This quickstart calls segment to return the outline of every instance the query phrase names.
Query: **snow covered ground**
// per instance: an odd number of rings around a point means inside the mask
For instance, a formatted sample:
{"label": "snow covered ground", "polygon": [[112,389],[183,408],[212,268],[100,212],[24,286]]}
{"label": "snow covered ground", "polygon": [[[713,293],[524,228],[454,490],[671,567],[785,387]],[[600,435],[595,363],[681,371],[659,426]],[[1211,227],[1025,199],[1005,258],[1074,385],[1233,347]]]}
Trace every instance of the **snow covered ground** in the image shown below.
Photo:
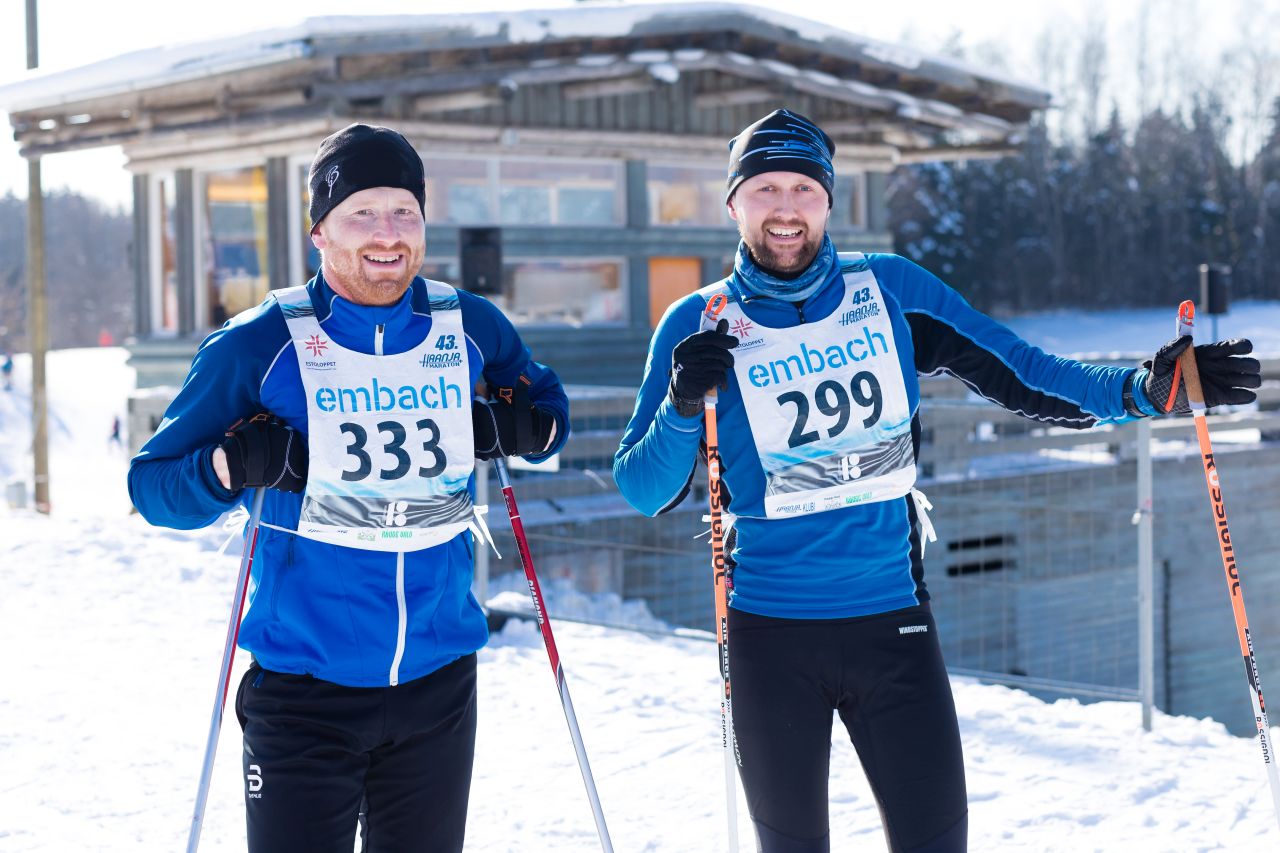
{"label": "snow covered ground", "polygon": [[[217,529],[190,533],[155,529],[128,513],[124,453],[108,444],[110,425],[133,381],[122,350],[59,351],[49,358],[53,516],[0,509],[0,851],[165,851],[182,849],[188,828],[237,563],[235,556],[217,553],[226,533]],[[966,752],[973,851],[1255,851],[1280,849],[1280,835],[1256,741],[1231,736],[1215,721],[1156,715],[1152,733],[1142,732],[1139,707],[1130,703],[1043,702],[1017,690],[953,680]],[[718,851],[726,849],[715,646],[697,638],[658,637],[562,622],[555,629],[595,777],[617,851]],[[480,732],[468,825],[469,851],[589,851],[597,848],[594,827],[540,637],[532,624],[512,621],[480,654]],[[831,797],[833,850],[884,850],[877,812],[847,737],[834,730]],[[227,715],[201,845],[205,851],[244,849],[238,725]],[[0,393],[0,483],[29,473],[29,362],[19,357],[15,391]],[[566,593],[551,589],[549,607],[553,620]],[[591,604],[608,617],[621,605],[615,600]],[[749,822],[741,805],[741,835],[749,839]]]}

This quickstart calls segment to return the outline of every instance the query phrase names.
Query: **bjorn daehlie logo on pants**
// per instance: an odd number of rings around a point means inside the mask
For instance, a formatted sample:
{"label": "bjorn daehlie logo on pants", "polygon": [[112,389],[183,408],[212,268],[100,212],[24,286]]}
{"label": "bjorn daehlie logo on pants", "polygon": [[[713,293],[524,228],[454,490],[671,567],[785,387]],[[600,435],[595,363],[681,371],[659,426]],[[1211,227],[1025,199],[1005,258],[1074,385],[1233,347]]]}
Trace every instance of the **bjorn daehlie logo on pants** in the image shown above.
{"label": "bjorn daehlie logo on pants", "polygon": [[250,798],[256,798],[260,799],[262,795],[260,792],[263,786],[263,782],[260,765],[254,764],[248,766],[248,772],[246,776],[248,792],[247,795]]}

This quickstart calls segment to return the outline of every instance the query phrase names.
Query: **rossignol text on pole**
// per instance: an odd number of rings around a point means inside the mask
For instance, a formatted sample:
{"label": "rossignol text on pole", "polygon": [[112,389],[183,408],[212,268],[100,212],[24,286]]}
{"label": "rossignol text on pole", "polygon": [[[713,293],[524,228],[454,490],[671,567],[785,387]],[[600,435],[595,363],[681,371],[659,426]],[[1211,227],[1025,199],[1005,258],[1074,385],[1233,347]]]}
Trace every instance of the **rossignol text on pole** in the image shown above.
{"label": "rossignol text on pole", "polygon": [[202,825],[224,712],[244,602],[254,554],[266,488],[257,488],[254,494],[228,626],[206,747],[188,841],[187,853],[194,853],[198,848]]}
{"label": "rossignol text on pole", "polygon": [[[728,583],[724,526],[722,516],[721,461],[718,449],[718,436],[716,412],[717,392],[713,387],[705,396],[704,413],[708,476],[709,514],[711,530],[712,562],[718,656],[722,684],[721,707],[722,738],[725,772],[729,852],[738,852],[737,828],[736,739],[733,734],[731,692],[728,651]],[[714,328],[716,319],[727,303],[725,294],[718,294],[710,300],[704,315],[704,326],[708,323]]]}
{"label": "rossignol text on pole", "polygon": [[498,457],[493,460],[507,508],[518,552],[532,598],[536,616],[548,654],[562,705],[592,809],[602,849],[606,853],[614,853],[591,770],[549,621],[545,604],[529,550],[526,536],[504,458]]}
{"label": "rossignol text on pole", "polygon": [[[1231,539],[1223,500],[1220,476],[1210,441],[1206,418],[1206,409],[1193,347],[1189,345],[1179,358],[1178,365],[1185,383],[1188,402],[1193,416],[1217,538],[1236,625],[1239,644],[1245,667],[1263,759],[1267,769],[1276,819],[1280,823],[1280,774],[1278,770],[1246,612],[1238,561]],[[1193,334],[1195,308],[1193,301],[1187,300],[1179,305],[1178,336]],[[1177,392],[1177,379],[1175,375],[1172,394]]]}

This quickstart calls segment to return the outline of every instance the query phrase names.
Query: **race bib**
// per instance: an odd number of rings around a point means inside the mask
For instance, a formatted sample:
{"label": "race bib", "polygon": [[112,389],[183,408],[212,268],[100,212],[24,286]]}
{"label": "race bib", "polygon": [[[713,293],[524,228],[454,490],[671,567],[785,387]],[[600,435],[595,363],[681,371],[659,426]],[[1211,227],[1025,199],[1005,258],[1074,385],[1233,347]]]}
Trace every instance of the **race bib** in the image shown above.
{"label": "race bib", "polygon": [[297,533],[305,537],[334,544],[380,551],[413,551],[443,543],[466,529],[474,513],[468,483],[474,466],[470,372],[458,298],[452,287],[429,281],[432,330],[415,349],[395,355],[371,355],[346,349],[329,339],[316,318],[306,287],[289,288],[276,293],[296,351],[307,402],[309,433],[309,471]]}
{"label": "race bib", "polygon": [[730,333],[738,337],[734,368],[749,422],[751,434],[766,477],[764,507],[767,518],[791,517],[902,497],[910,492],[916,475],[911,435],[911,412],[889,314],[877,281],[861,253],[839,255],[845,284],[841,307],[821,321],[783,329],[765,327],[747,317],[723,281],[699,291],[707,302],[723,293],[729,301],[717,319],[728,319]]}

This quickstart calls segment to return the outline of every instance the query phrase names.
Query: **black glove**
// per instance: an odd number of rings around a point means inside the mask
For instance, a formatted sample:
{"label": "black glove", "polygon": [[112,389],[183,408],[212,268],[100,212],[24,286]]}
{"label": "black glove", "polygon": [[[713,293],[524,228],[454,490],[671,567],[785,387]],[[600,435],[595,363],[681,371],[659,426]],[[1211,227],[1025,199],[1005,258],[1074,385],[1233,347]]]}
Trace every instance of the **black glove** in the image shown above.
{"label": "black glove", "polygon": [[705,395],[712,389],[726,384],[728,371],[733,368],[734,358],[730,350],[738,345],[738,338],[727,333],[729,321],[720,319],[715,330],[703,330],[683,339],[673,350],[669,397],[680,415],[691,418],[703,411]]}
{"label": "black glove", "polygon": [[523,456],[544,451],[551,442],[555,421],[551,414],[531,404],[523,376],[510,388],[498,388],[496,398],[486,401],[472,400],[472,418],[476,458],[486,460],[507,456]]}
{"label": "black glove", "polygon": [[[1257,398],[1254,390],[1261,386],[1260,364],[1257,359],[1245,357],[1254,350],[1252,344],[1247,338],[1195,346],[1194,352],[1206,407],[1252,403]],[[1142,363],[1149,371],[1143,389],[1150,403],[1164,414],[1188,414],[1190,410],[1185,385],[1180,373],[1176,394],[1170,407],[1170,399],[1177,359],[1192,342],[1191,335],[1184,335],[1163,346],[1152,359]]]}
{"label": "black glove", "polygon": [[265,487],[287,492],[301,492],[305,489],[308,466],[308,453],[305,440],[299,432],[275,416],[263,413],[246,420],[239,421],[227,430],[225,439],[221,446],[226,455],[231,490],[236,491],[246,487]]}

